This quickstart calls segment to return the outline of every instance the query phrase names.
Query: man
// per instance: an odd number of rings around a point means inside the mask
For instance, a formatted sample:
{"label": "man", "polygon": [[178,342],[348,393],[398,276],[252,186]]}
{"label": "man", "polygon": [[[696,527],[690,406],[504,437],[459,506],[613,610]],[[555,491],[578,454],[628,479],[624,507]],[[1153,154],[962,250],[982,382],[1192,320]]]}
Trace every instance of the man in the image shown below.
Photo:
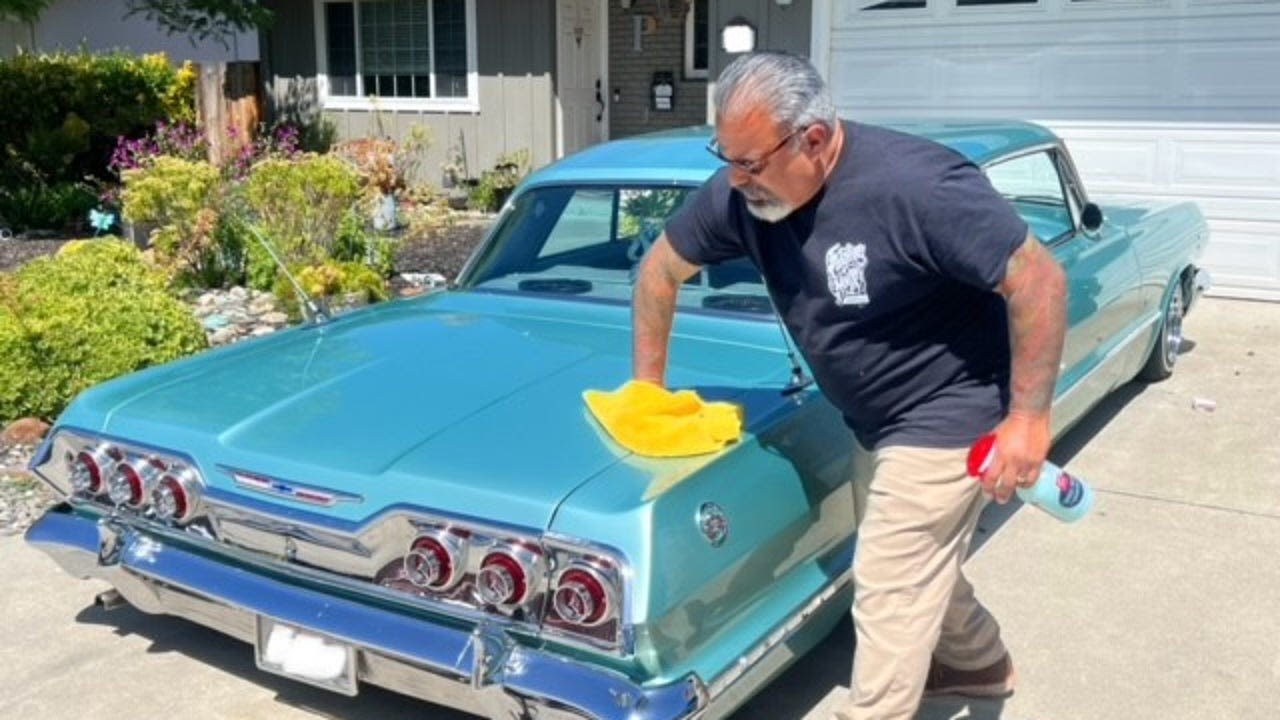
{"label": "man", "polygon": [[[946,147],[912,136],[837,118],[827,88],[811,64],[780,52],[743,55],[723,71],[717,86],[715,139],[708,148],[727,163],[672,220],[641,264],[633,297],[635,378],[663,384],[676,295],[681,284],[704,265],[746,255],[758,266],[780,313],[827,397],[841,410],[862,448],[855,466],[855,501],[859,525],[854,564],[856,645],[851,696],[837,715],[848,720],[913,717],[925,690],[988,696],[1012,692],[1014,671],[995,621],[977,600],[960,570],[986,493],[1005,503],[1017,486],[1031,486],[1049,449],[1051,404],[1065,330],[1065,280],[1060,266],[975,166]],[[1000,452],[979,483],[965,476],[966,448],[993,427]]]}

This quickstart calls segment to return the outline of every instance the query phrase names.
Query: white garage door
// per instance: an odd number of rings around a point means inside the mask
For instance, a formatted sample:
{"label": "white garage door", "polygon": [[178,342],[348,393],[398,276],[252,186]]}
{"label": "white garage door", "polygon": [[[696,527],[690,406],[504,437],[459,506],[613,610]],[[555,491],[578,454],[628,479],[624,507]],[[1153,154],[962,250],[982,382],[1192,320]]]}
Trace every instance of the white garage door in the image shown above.
{"label": "white garage door", "polygon": [[813,20],[814,60],[830,81],[842,116],[872,120],[907,116],[1012,117],[1041,121],[1066,138],[1092,195],[1150,199],[1194,199],[1208,215],[1213,236],[1203,263],[1213,272],[1218,294],[1280,300],[1280,3],[1276,0],[816,0]]}

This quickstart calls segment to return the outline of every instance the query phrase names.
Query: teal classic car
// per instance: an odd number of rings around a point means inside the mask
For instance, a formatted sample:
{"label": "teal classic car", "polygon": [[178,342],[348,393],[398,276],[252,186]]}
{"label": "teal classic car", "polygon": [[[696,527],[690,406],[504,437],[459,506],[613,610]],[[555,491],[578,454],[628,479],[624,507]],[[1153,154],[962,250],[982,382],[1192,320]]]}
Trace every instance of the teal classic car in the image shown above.
{"label": "teal classic car", "polygon": [[[586,411],[583,391],[615,388],[630,377],[630,294],[635,265],[671,214],[721,163],[705,151],[709,128],[613,141],[565,159],[529,177],[509,200],[490,234],[452,286],[156,367],[91,388],[65,411],[31,465],[65,499],[28,530],[27,539],[76,577],[104,579],[114,587],[101,601],[186,618],[248,642],[260,669],[351,695],[368,683],[491,718],[713,718],[726,716],[830,631],[850,606],[854,502],[849,482],[851,435],[812,383],[779,325],[755,269],[743,262],[710,267],[683,286],[672,344],[669,383],[744,408],[741,440],[712,454],[663,459],[635,456],[614,443]],[[901,124],[962,152],[983,168],[1070,273],[1070,330],[1054,412],[1059,433],[1110,391],[1137,376],[1158,380],[1172,371],[1180,350],[1181,320],[1207,279],[1194,263],[1208,236],[1195,206],[1096,205],[1089,199],[1062,142],[1044,128],[1022,122]]]}

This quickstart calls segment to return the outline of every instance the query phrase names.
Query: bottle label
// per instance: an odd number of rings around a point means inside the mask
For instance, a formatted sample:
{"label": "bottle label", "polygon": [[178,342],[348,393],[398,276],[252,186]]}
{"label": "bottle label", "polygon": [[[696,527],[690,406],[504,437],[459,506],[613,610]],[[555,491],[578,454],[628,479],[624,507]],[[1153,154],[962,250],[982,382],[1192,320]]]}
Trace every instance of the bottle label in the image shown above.
{"label": "bottle label", "polygon": [[1060,473],[1057,481],[1057,485],[1059,493],[1059,504],[1065,508],[1072,508],[1079,504],[1083,498],[1084,494],[1083,484],[1064,471]]}

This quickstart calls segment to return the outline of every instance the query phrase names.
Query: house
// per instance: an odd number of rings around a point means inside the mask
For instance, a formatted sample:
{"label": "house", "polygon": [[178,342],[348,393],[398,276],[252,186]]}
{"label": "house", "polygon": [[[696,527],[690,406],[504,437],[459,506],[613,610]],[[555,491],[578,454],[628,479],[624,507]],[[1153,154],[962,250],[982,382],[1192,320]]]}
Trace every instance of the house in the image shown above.
{"label": "house", "polygon": [[[1220,294],[1280,301],[1280,47],[1280,3],[1273,0],[261,0],[278,18],[272,28],[259,34],[255,53],[239,42],[235,57],[261,60],[265,92],[278,117],[329,117],[344,138],[370,134],[403,136],[416,125],[428,127],[434,140],[422,168],[431,181],[442,164],[461,158],[473,177],[513,151],[527,150],[535,167],[602,140],[710,120],[708,96],[713,80],[733,56],[723,49],[724,39],[747,39],[755,48],[784,49],[809,56],[831,83],[838,108],[844,116],[872,121],[897,117],[1017,117],[1043,122],[1068,140],[1091,193],[1142,199],[1195,199],[1208,215],[1213,236],[1205,260]],[[48,10],[39,27],[83,28],[88,35],[119,1],[61,0]]]}
{"label": "house", "polygon": [[[305,116],[318,110],[337,123],[340,137],[374,134],[402,135],[415,124],[428,126],[434,139],[427,164],[434,167],[461,156],[473,177],[506,153],[527,149],[535,167],[608,138],[706,122],[709,38],[707,1],[701,0],[471,0],[264,0],[279,20],[262,35],[262,55],[269,96],[283,114]],[[660,102],[653,97],[655,83],[670,89]]]}
{"label": "house", "polygon": [[536,166],[601,140],[709,120],[709,80],[733,57],[722,49],[722,33],[728,27],[754,34],[754,47],[789,50],[809,56],[830,81],[841,114],[871,121],[903,116],[1018,117],[1041,121],[1068,139],[1092,192],[1146,199],[1196,199],[1209,216],[1213,237],[1206,259],[1220,293],[1280,301],[1280,84],[1280,3],[1253,0],[433,0],[267,0],[280,19],[263,37],[262,53],[272,97],[280,104],[309,101],[338,123],[341,134],[402,133],[414,122],[429,125],[436,140],[434,163],[460,152],[474,175],[503,153],[526,148]]}

